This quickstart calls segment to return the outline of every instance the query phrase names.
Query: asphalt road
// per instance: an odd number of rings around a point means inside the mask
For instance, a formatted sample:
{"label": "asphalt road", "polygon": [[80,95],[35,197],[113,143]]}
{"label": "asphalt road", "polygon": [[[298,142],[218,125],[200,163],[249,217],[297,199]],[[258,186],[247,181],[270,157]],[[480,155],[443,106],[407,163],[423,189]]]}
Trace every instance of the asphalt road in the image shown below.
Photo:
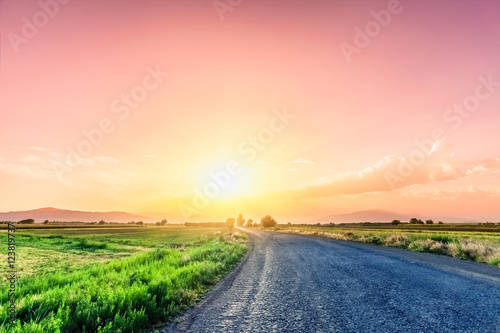
{"label": "asphalt road", "polygon": [[248,234],[252,245],[250,251],[236,270],[228,276],[196,306],[187,312],[174,323],[164,328],[163,332],[493,332],[500,333],[500,269],[481,264],[435,255],[378,246],[303,236],[250,230]]}

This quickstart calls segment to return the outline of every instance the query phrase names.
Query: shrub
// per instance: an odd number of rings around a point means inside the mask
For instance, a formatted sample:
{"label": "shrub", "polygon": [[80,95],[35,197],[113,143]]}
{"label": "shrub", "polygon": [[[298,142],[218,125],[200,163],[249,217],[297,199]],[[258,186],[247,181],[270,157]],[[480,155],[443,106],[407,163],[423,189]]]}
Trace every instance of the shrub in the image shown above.
{"label": "shrub", "polygon": [[390,223],[393,225],[398,225],[402,222],[399,220],[394,220]]}
{"label": "shrub", "polygon": [[403,234],[393,234],[391,235],[390,235],[386,238],[385,243],[390,246],[398,247],[403,248],[407,248],[410,243],[409,237]]}
{"label": "shrub", "polygon": [[226,221],[227,226],[232,228],[234,226],[235,222],[235,218],[228,218]]}
{"label": "shrub", "polygon": [[417,252],[424,252],[440,254],[448,254],[448,248],[446,244],[429,239],[425,239],[427,240],[415,240],[414,242],[410,243],[409,248],[410,249]]}
{"label": "shrub", "polygon": [[25,219],[18,222],[20,224],[32,224],[36,221],[33,219]]}
{"label": "shrub", "polygon": [[479,243],[466,240],[461,240],[460,245],[461,255],[465,256],[466,258],[478,261],[485,260],[489,257],[491,257],[495,254],[496,250],[493,246],[486,244]]}
{"label": "shrub", "polygon": [[242,214],[239,214],[238,219],[237,217],[237,221],[236,221],[238,226],[243,226],[245,224],[245,220],[242,216]]}
{"label": "shrub", "polygon": [[276,221],[272,216],[268,215],[267,215],[262,218],[261,219],[261,225],[265,228],[272,227],[276,226],[277,222]]}

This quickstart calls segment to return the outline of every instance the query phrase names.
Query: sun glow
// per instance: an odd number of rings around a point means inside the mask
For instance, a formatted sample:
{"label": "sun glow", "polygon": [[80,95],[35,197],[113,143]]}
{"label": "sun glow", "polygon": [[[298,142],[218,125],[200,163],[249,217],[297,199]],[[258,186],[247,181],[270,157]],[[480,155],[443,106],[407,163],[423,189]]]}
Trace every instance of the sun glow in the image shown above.
{"label": "sun glow", "polygon": [[201,180],[201,184],[199,184],[198,188],[206,198],[213,200],[224,201],[228,201],[240,198],[251,193],[251,180],[247,171],[239,166],[233,165],[229,165],[225,170],[215,171],[211,170],[203,174],[207,175]]}

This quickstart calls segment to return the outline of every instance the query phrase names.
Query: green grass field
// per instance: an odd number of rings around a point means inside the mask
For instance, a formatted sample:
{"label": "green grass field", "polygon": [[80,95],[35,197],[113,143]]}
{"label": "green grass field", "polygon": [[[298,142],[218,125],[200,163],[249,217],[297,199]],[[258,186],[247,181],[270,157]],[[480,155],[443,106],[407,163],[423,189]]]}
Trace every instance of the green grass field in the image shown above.
{"label": "green grass field", "polygon": [[[136,227],[122,226],[121,228],[91,227],[83,228],[17,229],[16,234],[16,262],[18,272],[16,286],[16,325],[8,324],[8,285],[6,279],[6,265],[2,265],[4,280],[0,290],[0,332],[142,332],[156,324],[168,321],[171,317],[193,304],[221,278],[234,267],[246,251],[246,236],[225,227],[187,227],[183,226],[147,227]],[[7,251],[0,255],[0,259],[7,264]],[[8,237],[3,232],[0,237]]]}
{"label": "green grass field", "polygon": [[355,224],[325,225],[279,225],[271,230],[283,232],[309,235],[361,242],[407,249],[419,252],[426,252],[451,256],[461,259],[466,259],[486,263],[500,267],[500,224],[444,224],[418,225],[402,224],[395,226],[388,223],[357,223]]}

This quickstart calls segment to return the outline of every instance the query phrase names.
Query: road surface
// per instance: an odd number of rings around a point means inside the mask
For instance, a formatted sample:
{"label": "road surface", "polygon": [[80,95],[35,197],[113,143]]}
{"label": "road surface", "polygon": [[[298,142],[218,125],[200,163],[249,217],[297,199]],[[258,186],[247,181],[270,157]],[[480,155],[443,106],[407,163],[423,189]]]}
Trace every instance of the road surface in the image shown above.
{"label": "road surface", "polygon": [[289,234],[248,230],[251,248],[239,267],[227,277],[196,306],[187,312],[174,323],[162,329],[163,332],[404,332],[491,332],[500,333],[500,269],[489,266],[447,257],[379,246]]}

